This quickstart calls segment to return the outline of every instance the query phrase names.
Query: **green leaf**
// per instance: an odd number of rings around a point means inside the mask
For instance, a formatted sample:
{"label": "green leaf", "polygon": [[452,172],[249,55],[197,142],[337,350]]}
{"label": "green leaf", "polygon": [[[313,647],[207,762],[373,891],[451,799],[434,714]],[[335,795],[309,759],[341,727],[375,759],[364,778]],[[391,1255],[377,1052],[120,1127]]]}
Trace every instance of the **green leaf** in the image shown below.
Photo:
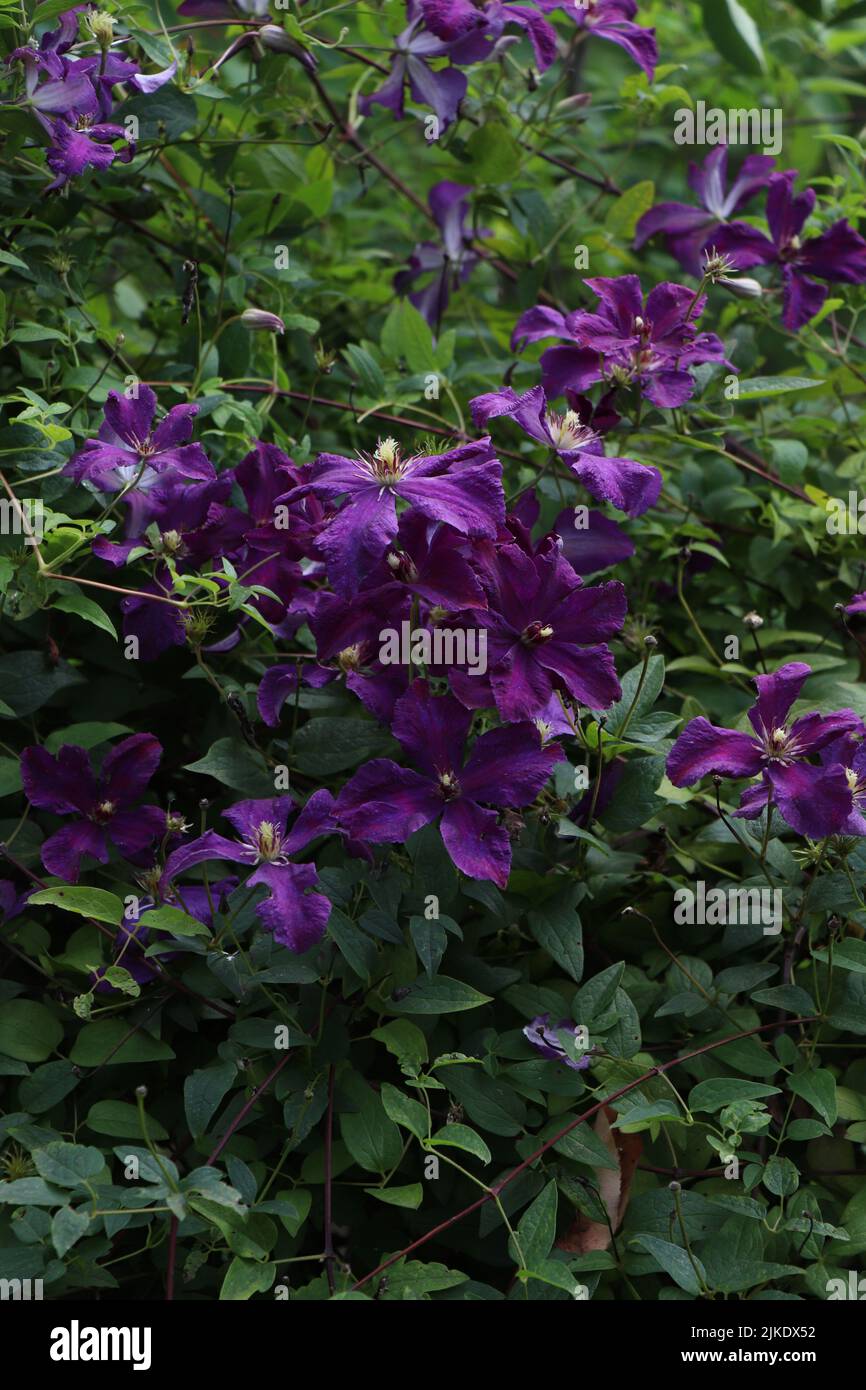
{"label": "green leaf", "polygon": [[75,1188],[89,1182],[103,1171],[105,1161],[102,1153],[98,1148],[56,1141],[34,1151],[33,1160],[40,1176],[46,1181],[63,1188]]}
{"label": "green leaf", "polygon": [[117,926],[123,920],[124,904],[116,895],[101,889],[74,885],[64,885],[36,891],[30,895],[27,906],[53,905],[63,910]]}
{"label": "green leaf", "polygon": [[529,1206],[521,1218],[516,1231],[516,1240],[510,1240],[511,1257],[518,1264],[531,1269],[546,1259],[552,1249],[555,1238],[558,1201],[557,1181],[551,1179]]}
{"label": "green leaf", "polygon": [[433,342],[432,330],[416,307],[407,299],[398,299],[392,307],[384,324],[381,337],[381,347],[388,357],[395,361],[403,358],[412,373],[437,373],[437,360]]}
{"label": "green leaf", "polygon": [[136,1062],[172,1060],[175,1054],[171,1047],[141,1029],[127,1037],[130,1030],[128,1023],[117,1020],[102,1020],[84,1025],[69,1055],[71,1061],[77,1066],[94,1067]]}
{"label": "green leaf", "polygon": [[634,184],[617,198],[609,208],[605,220],[605,229],[615,238],[630,244],[634,237],[637,224],[642,216],[651,208],[655,200],[655,185],[651,179]]}
{"label": "green leaf", "polygon": [[50,1109],[78,1086],[80,1077],[73,1065],[67,1060],[59,1060],[46,1063],[38,1067],[28,1076],[21,1081],[18,1092],[20,1103],[32,1114],[39,1114]]}
{"label": "green leaf", "polygon": [[815,1014],[816,1006],[814,1001],[807,991],[796,985],[781,985],[764,990],[754,991],[750,997],[756,1002],[784,1010],[790,1013],[806,1016]]}
{"label": "green leaf", "polygon": [[746,400],[763,399],[806,390],[825,385],[824,380],[789,376],[759,377],[739,381],[737,399],[741,401]]}
{"label": "green leaf", "polygon": [[365,1188],[364,1191],[369,1195],[386,1204],[401,1208],[414,1210],[421,1206],[423,1199],[423,1186],[420,1182],[400,1187],[376,1188]]}
{"label": "green leaf", "polygon": [[14,999],[0,1005],[0,1054],[25,1062],[44,1062],[60,1044],[63,1038],[63,1027],[52,1011],[43,1004],[24,999]]}
{"label": "green leaf", "polygon": [[552,898],[546,900],[540,908],[528,915],[529,927],[536,941],[575,982],[579,983],[582,977],[584,959],[581,921],[577,911],[577,906],[585,892],[583,884],[571,884],[564,888]]}
{"label": "green leaf", "polygon": [[763,74],[768,69],[757,26],[751,16],[737,0],[702,0],[702,7],[704,28],[719,53],[740,73]]}
{"label": "green leaf", "polygon": [[764,1186],[773,1194],[779,1196],[788,1196],[794,1193],[799,1185],[799,1175],[795,1164],[789,1159],[775,1155],[769,1159],[764,1168],[762,1180]]}
{"label": "green leaf", "polygon": [[194,1071],[184,1080],[184,1109],[187,1123],[193,1138],[198,1138],[205,1133],[216,1111],[237,1075],[237,1068],[234,1062],[229,1061]]}
{"label": "green leaf", "polygon": [[464,982],[445,976],[435,976],[431,978],[419,978],[396,1000],[392,995],[387,1002],[387,1012],[401,1014],[429,1014],[452,1013],[476,1008],[491,1001],[491,997],[480,992]]}
{"label": "green leaf", "polygon": [[228,1267],[219,1292],[219,1301],[246,1301],[255,1294],[267,1292],[273,1284],[277,1267],[273,1262],[260,1263],[253,1260],[235,1256]]}
{"label": "green leaf", "polygon": [[510,182],[520,166],[520,149],[506,124],[493,120],[480,125],[472,134],[466,143],[466,151],[472,163],[472,173],[475,182],[497,185]]}
{"label": "green leaf", "polygon": [[706,1280],[706,1272],[700,1261],[695,1258],[693,1263],[684,1249],[670,1242],[651,1235],[639,1235],[633,1238],[631,1244],[639,1246],[648,1252],[660,1267],[667,1272],[677,1285],[691,1295],[697,1297],[702,1293],[701,1279]]}
{"label": "green leaf", "polygon": [[105,631],[117,641],[117,632],[109,617],[99,605],[73,586],[64,585],[61,592],[55,595],[52,602],[52,608],[78,616],[93,625]]}
{"label": "green leaf", "polygon": [[[849,937],[841,941],[832,950],[832,961],[834,968],[859,973],[866,974],[866,942],[855,937]],[[812,954],[814,958],[825,963],[830,963],[831,957],[828,948],[813,949]]]}
{"label": "green leaf", "polygon": [[486,1165],[492,1161],[492,1154],[487,1144],[473,1129],[461,1124],[447,1124],[435,1134],[429,1142],[434,1146],[456,1147],[481,1159]]}
{"label": "green leaf", "polygon": [[51,1230],[52,1242],[58,1257],[62,1259],[71,1248],[87,1231],[91,1218],[85,1209],[77,1209],[67,1206],[57,1211],[52,1221]]}
{"label": "green leaf", "polygon": [[[103,1100],[92,1105],[85,1121],[86,1126],[93,1132],[113,1138],[130,1138],[142,1142],[144,1138],[137,1106],[120,1100]],[[150,1116],[146,1116],[147,1132],[149,1138],[155,1141],[162,1141],[168,1139],[168,1134],[163,1125]]]}
{"label": "green leaf", "polygon": [[216,741],[205,756],[193,763],[185,765],[186,770],[209,776],[221,784],[252,798],[274,795],[274,782],[261,760],[247,744],[238,739],[227,737]]}
{"label": "green leaf", "polygon": [[384,1173],[398,1162],[402,1149],[402,1141],[397,1126],[386,1114],[380,1097],[369,1086],[364,1086],[360,1093],[360,1105],[357,1113],[346,1113],[341,1116],[341,1131],[343,1140],[351,1156],[359,1166],[369,1171]]}
{"label": "green leaf", "polygon": [[380,1090],[382,1104],[387,1115],[395,1123],[407,1129],[420,1140],[425,1140],[429,1130],[429,1122],[427,1110],[423,1105],[407,1096],[389,1083],[382,1083]]}
{"label": "green leaf", "polygon": [[413,915],[410,919],[410,934],[420,961],[429,977],[434,977],[443,956],[447,942],[447,936],[444,928],[438,920]]}
{"label": "green leaf", "polygon": [[3,699],[18,717],[26,717],[39,709],[61,691],[70,686],[84,683],[84,677],[63,660],[53,666],[49,664],[42,650],[30,651],[18,651],[0,656],[0,689],[3,693]]}
{"label": "green leaf", "polygon": [[210,936],[210,930],[206,925],[181,910],[169,906],[165,906],[147,911],[146,922],[148,932],[155,930],[164,930],[176,937],[186,937],[199,935]]}
{"label": "green leaf", "polygon": [[796,1095],[807,1101],[821,1116],[829,1127],[834,1125],[837,1118],[836,1082],[832,1072],[824,1068],[818,1068],[788,1076],[787,1081],[788,1089]]}
{"label": "green leaf", "polygon": [[738,1078],[712,1078],[698,1083],[692,1089],[688,1102],[690,1110],[714,1113],[728,1105],[739,1101],[764,1099],[769,1096],[780,1094],[780,1088],[762,1083]]}
{"label": "green leaf", "polygon": [[395,754],[395,743],[375,721],[351,717],[313,717],[297,733],[294,740],[294,762],[299,772],[322,777],[353,768],[370,759]]}

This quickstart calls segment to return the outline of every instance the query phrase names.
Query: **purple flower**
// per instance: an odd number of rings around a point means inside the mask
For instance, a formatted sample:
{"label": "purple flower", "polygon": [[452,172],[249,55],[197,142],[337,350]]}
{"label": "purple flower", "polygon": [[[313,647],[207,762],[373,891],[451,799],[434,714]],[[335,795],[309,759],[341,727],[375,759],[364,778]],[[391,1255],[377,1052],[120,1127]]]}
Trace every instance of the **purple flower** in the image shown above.
{"label": "purple flower", "polygon": [[86,480],[105,493],[133,489],[145,492],[170,468],[176,475],[195,480],[213,480],[216,475],[200,444],[189,442],[193,418],[198,412],[198,405],[186,404],[174,406],[159,423],[154,426],[157,403],[155,393],[147,385],[139,385],[136,399],[110,391],[104,409],[104,420],[97,439],[89,439],[64,468],[64,474],[78,481]]}
{"label": "purple flower", "polygon": [[561,9],[577,22],[578,27],[597,37],[611,41],[621,47],[646,74],[651,82],[659,59],[654,29],[640,26],[633,22],[638,9],[636,0],[534,0],[539,8],[546,12]]}
{"label": "purple flower", "polygon": [[716,244],[716,238],[722,226],[744,207],[759,190],[767,185],[775,162],[771,156],[751,155],[746,157],[731,187],[727,188],[728,148],[722,144],[710,152],[702,165],[690,163],[688,180],[701,205],[697,208],[676,202],[658,204],[641,218],[636,229],[635,246],[638,250],[654,235],[665,233],[669,251],[687,272],[699,277],[703,274],[703,251]]}
{"label": "purple flower", "polygon": [[844,609],[846,614],[855,615],[860,615],[866,612],[866,591],[854,595]]}
{"label": "purple flower", "polygon": [[523,1033],[527,1040],[548,1059],[565,1063],[569,1067],[576,1070],[586,1070],[591,1064],[591,1055],[587,1053],[578,1060],[573,1060],[568,1054],[558,1034],[566,1033],[575,1038],[579,1035],[579,1028],[570,1019],[564,1019],[554,1026],[550,1026],[550,1014],[544,1014],[535,1018],[523,1028]]}
{"label": "purple flower", "polygon": [[49,837],[41,847],[42,862],[49,873],[75,884],[78,880],[82,857],[87,853],[103,865],[109,861],[109,843],[114,844],[125,858],[138,855],[167,830],[166,813],[154,805],[137,805],[160,761],[163,748],[152,734],[140,733],[125,739],[108,753],[97,776],[92,770],[89,757],[83,748],[63,744],[55,758],[42,747],[35,746],[24,749],[21,760],[23,786],[28,799],[36,808],[78,818]]}
{"label": "purple flower", "polygon": [[525,31],[531,42],[539,71],[544,72],[556,58],[557,36],[553,27],[527,4],[513,3],[508,0],[486,0],[483,6],[474,4],[471,0],[420,0],[426,27],[439,38],[455,46],[450,51],[451,62],[462,64],[480,62],[494,56],[494,48],[507,26],[516,24]]}
{"label": "purple flower", "polygon": [[265,886],[269,895],[256,906],[256,913],[278,942],[296,953],[303,953],[323,938],[332,904],[317,888],[319,881],[315,865],[292,863],[290,859],[314,839],[337,829],[333,814],[334,800],[327,790],[314,792],[288,831],[286,821],[295,804],[290,796],[240,802],[223,813],[242,839],[229,839],[212,830],[170,854],[160,883],[166,893],[178,877],[193,865],[216,860],[232,862],[253,869],[244,884],[250,887]]}
{"label": "purple flower", "polygon": [[439,38],[425,28],[420,0],[407,0],[407,26],[395,39],[395,56],[393,69],[383,85],[376,92],[361,97],[359,105],[362,114],[368,115],[373,104],[379,104],[391,110],[395,117],[402,119],[404,112],[404,88],[408,84],[412,99],[418,103],[429,106],[435,113],[443,129],[455,119],[468,85],[465,75],[452,66],[435,70],[429,66],[429,61],[449,56],[453,45]]}
{"label": "purple flower", "polygon": [[594,496],[633,516],[641,514],[657,501],[662,485],[662,476],[658,470],[628,459],[606,457],[600,437],[593,429],[583,423],[577,410],[568,410],[563,416],[554,412],[548,406],[543,387],[538,386],[519,396],[510,387],[473,399],[470,403],[474,422],[480,429],[493,417],[508,415],[533,439],[553,450],[560,456],[578,480]]}
{"label": "purple flower", "polygon": [[866,740],[855,738],[850,734],[846,734],[823,747],[820,754],[821,762],[829,768],[842,769],[853,800],[853,808],[840,833],[846,836],[866,836]]}
{"label": "purple flower", "polygon": [[716,244],[719,251],[733,257],[739,269],[775,262],[782,267],[783,293],[783,325],[791,331],[798,331],[820,311],[829,291],[815,280],[856,284],[866,283],[866,241],[842,218],[821,235],[803,240],[800,234],[815,205],[816,193],[812,188],[795,195],[793,187],[798,171],[792,170],[773,175],[769,181],[766,212],[771,238],[742,222],[734,222],[721,229]]}
{"label": "purple flower", "polygon": [[676,786],[687,786],[710,774],[732,777],[761,777],[760,783],[744,791],[737,815],[752,820],[774,801],[789,825],[797,832],[815,839],[840,832],[853,809],[852,791],[841,766],[819,767],[806,761],[844,733],[863,732],[862,720],[850,709],[824,716],[814,711],[790,721],[789,712],[812,668],[802,663],[789,663],[774,674],[755,677],[759,700],[749,714],[754,734],[715,727],[703,716],[691,721],[677,739],[668,757],[667,775]]}
{"label": "purple flower", "polygon": [[[468,196],[472,191],[471,187],[445,180],[436,184],[428,193],[428,201],[434,220],[440,231],[442,244],[429,241],[416,244],[406,269],[394,276],[394,288],[403,295],[417,279],[431,273],[433,278],[422,288],[410,294],[409,298],[433,329],[437,331],[448,303],[451,288],[456,288],[467,279],[480,257],[472,250],[473,232],[467,226]],[[487,235],[483,230],[477,235]]]}
{"label": "purple flower", "polygon": [[459,699],[473,709],[495,704],[503,720],[514,721],[538,718],[557,689],[595,710],[607,708],[621,695],[612,653],[604,641],[621,629],[627,607],[624,587],[615,580],[597,587],[585,587],[552,539],[532,556],[516,545],[501,545],[481,573],[489,608],[472,613],[471,621],[487,632],[487,676],[453,670],[450,682]]}
{"label": "purple flower", "polygon": [[[125,916],[116,933],[114,945],[115,958],[112,963],[125,969],[140,986],[161,976],[157,962],[145,956],[149,936],[148,915],[159,907],[151,897],[140,901],[138,911]],[[183,890],[183,906],[178,900],[171,903],[210,928],[213,922],[213,906],[217,905],[236,887],[236,880],[229,879],[211,885],[209,890],[204,887],[186,885]],[[91,985],[100,993],[115,992],[117,988],[104,978],[108,967],[100,967],[91,975]],[[174,957],[177,952],[160,952],[159,960],[164,961]]]}
{"label": "purple flower", "polygon": [[578,575],[582,577],[599,572],[622,562],[634,555],[636,548],[634,543],[619,524],[600,513],[593,510],[580,509],[582,525],[578,525],[574,510],[563,511],[557,518],[553,528],[562,541],[562,554]]}
{"label": "purple flower", "polygon": [[337,800],[337,818],[352,838],[373,842],[403,842],[422,827],[440,818],[440,829],[445,846],[455,866],[471,878],[493,880],[500,888],[506,888],[512,859],[508,835],[492,807],[522,807],[533,801],[547,780],[553,766],[565,756],[557,744],[542,748],[538,731],[529,723],[491,730],[477,739],[467,759],[464,747],[472,715],[450,695],[433,698],[425,681],[417,680],[396,706],[391,730],[420,771],[402,768],[386,757],[366,763],[344,787]]}
{"label": "purple flower", "polygon": [[663,282],[651,291],[644,302],[640,282],[636,274],[612,278],[598,277],[584,281],[602,302],[596,313],[580,310],[564,315],[552,308],[539,305],[523,314],[512,332],[512,348],[555,335],[574,345],[548,349],[542,354],[543,386],[549,399],[569,389],[579,391],[599,381],[619,387],[637,383],[645,397],[661,409],[682,406],[693,395],[694,383],[688,368],[713,361],[728,366],[723,345],[716,335],[698,333],[695,326],[707,301],[685,286]]}
{"label": "purple flower", "polygon": [[398,529],[396,502],[398,498],[413,505],[421,514],[433,521],[444,521],[463,535],[492,537],[505,514],[500,464],[487,437],[439,455],[403,456],[400,446],[391,438],[380,440],[375,452],[353,458],[323,453],[309,468],[309,481],[287,495],[289,499],[309,490],[331,502],[344,497],[343,507],[318,536],[318,545],[327,558],[330,576],[336,589],[345,595],[355,592],[392,541]]}

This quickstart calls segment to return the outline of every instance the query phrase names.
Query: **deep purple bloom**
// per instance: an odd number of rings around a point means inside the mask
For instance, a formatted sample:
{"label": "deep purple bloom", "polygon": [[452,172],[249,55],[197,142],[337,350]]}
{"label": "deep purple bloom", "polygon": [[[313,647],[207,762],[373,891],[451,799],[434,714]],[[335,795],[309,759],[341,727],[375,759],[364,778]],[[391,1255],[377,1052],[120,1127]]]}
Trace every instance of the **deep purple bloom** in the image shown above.
{"label": "deep purple bloom", "polygon": [[564,1019],[554,1026],[550,1025],[550,1014],[544,1014],[535,1018],[523,1028],[523,1033],[526,1038],[546,1059],[562,1062],[574,1070],[586,1070],[591,1064],[591,1055],[587,1053],[578,1060],[574,1060],[569,1056],[558,1035],[564,1032],[576,1037],[578,1033],[578,1026],[568,1019]]}
{"label": "deep purple bloom", "polygon": [[866,613],[866,591],[854,595],[844,609],[846,614],[855,615],[861,615]]}
{"label": "deep purple bloom", "polygon": [[417,680],[396,706],[392,731],[419,771],[403,768],[387,758],[373,760],[361,767],[340,793],[336,804],[339,821],[353,838],[374,842],[403,842],[419,829],[439,818],[443,841],[455,866],[471,878],[488,879],[505,889],[510,871],[511,852],[508,834],[490,807],[523,807],[533,801],[564,754],[557,744],[542,748],[538,731],[529,723],[491,730],[477,739],[467,759],[464,748],[472,715],[450,695],[433,698],[425,681]]}
{"label": "deep purple bloom", "polygon": [[666,235],[668,249],[686,271],[698,277],[703,273],[703,252],[716,245],[716,238],[722,226],[731,220],[769,180],[775,161],[772,156],[750,155],[745,158],[736,178],[728,190],[727,183],[728,148],[724,144],[710,151],[702,166],[691,162],[687,181],[698,197],[699,207],[673,202],[658,204],[641,218],[636,227],[635,246],[638,250],[652,237],[662,232]]}
{"label": "deep purple bloom", "polygon": [[580,508],[580,525],[574,510],[565,510],[557,517],[553,528],[562,541],[562,554],[578,575],[582,577],[600,572],[624,561],[635,554],[635,544],[619,524],[597,511]]}
{"label": "deep purple bloom", "polygon": [[646,74],[647,78],[652,82],[658,59],[658,52],[654,29],[642,27],[633,21],[638,10],[637,0],[534,0],[538,7],[548,13],[559,8],[574,19],[580,28],[597,37],[611,41],[621,47]]}
{"label": "deep purple bloom", "polygon": [[240,802],[223,813],[241,837],[237,840],[229,839],[212,830],[171,853],[166,863],[161,885],[168,893],[177,877],[196,864],[215,860],[232,862],[254,870],[244,881],[250,887],[264,885],[270,894],[255,908],[258,916],[277,941],[295,953],[303,953],[323,938],[332,904],[317,888],[319,881],[314,864],[294,864],[290,859],[314,839],[337,829],[333,814],[334,800],[327,790],[314,792],[288,831],[286,821],[295,804],[290,796]]}
{"label": "deep purple bloom", "polygon": [[476,709],[494,702],[503,720],[512,721],[538,718],[557,689],[588,707],[601,710],[610,706],[621,694],[612,654],[605,641],[621,629],[627,606],[624,587],[615,580],[597,587],[585,587],[552,539],[538,553],[529,555],[516,545],[502,545],[480,573],[490,606],[471,615],[471,622],[487,632],[487,674],[480,676],[454,670],[451,676],[452,687],[461,701]]}
{"label": "deep purple bloom", "polygon": [[104,420],[97,439],[89,439],[62,470],[76,481],[88,481],[103,492],[115,492],[128,488],[144,492],[153,486],[159,476],[170,469],[178,476],[195,480],[213,480],[215,473],[200,444],[189,442],[192,431],[192,420],[199,410],[196,404],[175,405],[160,422],[154,426],[157,403],[155,393],[147,385],[139,385],[136,399],[110,391],[104,409]]}
{"label": "deep purple bloom", "polygon": [[162,756],[162,746],[152,734],[142,733],[129,736],[110,750],[97,776],[92,770],[88,754],[82,747],[63,745],[55,758],[40,745],[24,749],[21,760],[22,778],[26,795],[33,806],[62,815],[72,815],[78,818],[49,837],[41,847],[42,862],[49,873],[75,884],[78,880],[82,857],[87,853],[103,865],[109,860],[109,842],[115,845],[124,857],[136,856],[167,830],[166,812],[155,806],[138,804]]}
{"label": "deep purple bloom", "polygon": [[[449,300],[451,288],[457,288],[466,280],[479,259],[478,254],[472,250],[473,232],[467,225],[469,205],[468,196],[473,191],[471,187],[445,180],[436,184],[428,193],[428,203],[441,236],[441,243],[428,241],[417,244],[409,258],[408,267],[395,276],[394,285],[399,294],[405,293],[416,280],[428,274],[433,276],[424,287],[409,294],[409,298],[433,329],[437,331]],[[476,235],[486,235],[483,230]]]}
{"label": "deep purple bloom", "polygon": [[853,809],[852,791],[841,766],[821,767],[807,761],[842,734],[863,732],[863,723],[854,711],[845,709],[826,716],[813,712],[790,721],[789,712],[811,670],[805,663],[789,663],[771,675],[755,677],[759,700],[748,715],[755,734],[715,727],[703,716],[691,721],[677,739],[668,757],[667,774],[676,787],[689,785],[712,773],[729,777],[761,777],[761,783],[744,791],[737,815],[754,820],[773,800],[789,825],[799,833],[815,839],[840,832]]}
{"label": "deep purple bloom", "polygon": [[568,340],[573,346],[554,347],[542,353],[543,384],[547,397],[556,397],[568,389],[580,391],[600,380],[611,386],[639,385],[644,396],[660,408],[672,408],[684,404],[693,394],[695,384],[688,368],[708,362],[732,365],[726,361],[724,346],[715,334],[696,332],[696,322],[703,312],[707,299],[684,286],[663,282],[651,291],[644,302],[640,282],[636,274],[612,278],[598,277],[584,281],[602,302],[596,313],[580,310],[564,315],[551,307],[537,306],[521,315],[512,335],[512,347],[554,336]]}
{"label": "deep purple bloom", "polygon": [[484,0],[483,5],[477,5],[470,0],[421,0],[421,7],[427,28],[439,38],[453,45],[450,54],[452,63],[465,64],[484,61],[494,55],[494,46],[509,25],[517,25],[525,31],[531,42],[539,71],[544,72],[556,58],[557,35],[551,25],[529,4],[513,3],[509,0]]}
{"label": "deep purple bloom", "polygon": [[563,415],[553,412],[548,405],[543,387],[538,386],[519,396],[510,387],[474,398],[470,403],[475,424],[481,428],[493,417],[508,415],[533,439],[553,450],[559,455],[581,484],[594,496],[633,516],[641,514],[657,501],[662,485],[662,476],[658,470],[629,459],[606,457],[599,434],[583,422],[579,413],[571,409]]}
{"label": "deep purple bloom", "polygon": [[766,212],[771,238],[742,222],[734,222],[721,229],[716,244],[719,251],[731,256],[739,269],[775,262],[782,267],[783,293],[783,325],[791,331],[798,331],[819,312],[828,294],[827,287],[815,282],[866,284],[866,241],[843,219],[837,221],[822,235],[804,240],[801,235],[804,225],[814,209],[817,195],[812,188],[795,195],[793,187],[798,171],[791,170],[771,176],[769,183]]}
{"label": "deep purple bloom", "polygon": [[413,100],[430,107],[435,113],[443,129],[455,119],[468,85],[465,75],[452,66],[433,70],[429,61],[450,56],[453,44],[439,38],[425,27],[420,0],[407,0],[407,27],[396,37],[394,65],[390,75],[377,91],[361,97],[358,108],[366,115],[374,104],[379,104],[391,110],[395,117],[402,119],[404,112],[404,89],[407,83]]}
{"label": "deep purple bloom", "polygon": [[353,593],[386,550],[398,530],[396,499],[409,503],[431,521],[444,521],[463,535],[494,536],[505,511],[500,468],[488,437],[460,446],[444,454],[404,457],[399,445],[391,438],[381,441],[373,453],[352,458],[322,453],[309,468],[309,481],[288,495],[289,499],[308,490],[331,502],[346,498],[342,508],[320,533],[317,543],[328,560],[329,574],[336,589],[343,594]]}

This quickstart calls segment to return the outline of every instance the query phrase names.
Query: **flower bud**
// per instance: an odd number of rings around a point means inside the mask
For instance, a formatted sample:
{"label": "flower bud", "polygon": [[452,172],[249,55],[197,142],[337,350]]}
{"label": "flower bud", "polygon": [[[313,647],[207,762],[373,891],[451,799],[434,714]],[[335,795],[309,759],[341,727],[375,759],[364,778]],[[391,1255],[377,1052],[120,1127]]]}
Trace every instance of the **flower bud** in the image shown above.
{"label": "flower bud", "polygon": [[750,631],[755,631],[761,628],[764,624],[764,620],[756,611],[752,611],[743,616],[743,625]]}
{"label": "flower bud", "polygon": [[285,330],[285,324],[281,318],[267,311],[255,308],[247,308],[241,315],[241,322],[249,329],[253,331],[264,331],[283,334]]}
{"label": "flower bud", "polygon": [[737,298],[748,299],[760,299],[764,290],[757,280],[746,277],[730,278],[724,276],[718,279],[717,283],[725,288]]}
{"label": "flower bud", "polygon": [[114,36],[114,21],[111,15],[97,11],[87,16],[86,23],[94,38],[101,48],[106,49],[110,46]]}

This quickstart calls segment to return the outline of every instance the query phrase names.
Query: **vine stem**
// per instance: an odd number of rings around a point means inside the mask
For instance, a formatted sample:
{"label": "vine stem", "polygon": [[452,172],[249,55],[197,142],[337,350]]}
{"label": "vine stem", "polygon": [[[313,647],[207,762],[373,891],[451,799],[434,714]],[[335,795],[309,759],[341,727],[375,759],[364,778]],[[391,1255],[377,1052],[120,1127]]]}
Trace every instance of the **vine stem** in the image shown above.
{"label": "vine stem", "polygon": [[[498,1198],[504,1188],[509,1185],[549,1150],[578,1126],[592,1118],[612,1102],[676,1066],[730,1043],[779,1026],[774,1022],[736,1033],[652,1068],[635,1080],[609,1095],[574,1119],[554,1136],[547,1140],[500,1181],[468,1206],[439,1224],[406,1247],[390,1257],[352,1285],[353,1291],[361,1288],[388,1268],[492,1200]],[[789,1019],[788,1027],[817,1021],[817,1016]]]}
{"label": "vine stem", "polygon": [[333,1184],[333,1126],[334,1104],[335,1068],[331,1063],[328,1074],[328,1092],[324,1163],[324,1261],[326,1270],[329,1292],[333,1296],[335,1288],[332,1208]]}

